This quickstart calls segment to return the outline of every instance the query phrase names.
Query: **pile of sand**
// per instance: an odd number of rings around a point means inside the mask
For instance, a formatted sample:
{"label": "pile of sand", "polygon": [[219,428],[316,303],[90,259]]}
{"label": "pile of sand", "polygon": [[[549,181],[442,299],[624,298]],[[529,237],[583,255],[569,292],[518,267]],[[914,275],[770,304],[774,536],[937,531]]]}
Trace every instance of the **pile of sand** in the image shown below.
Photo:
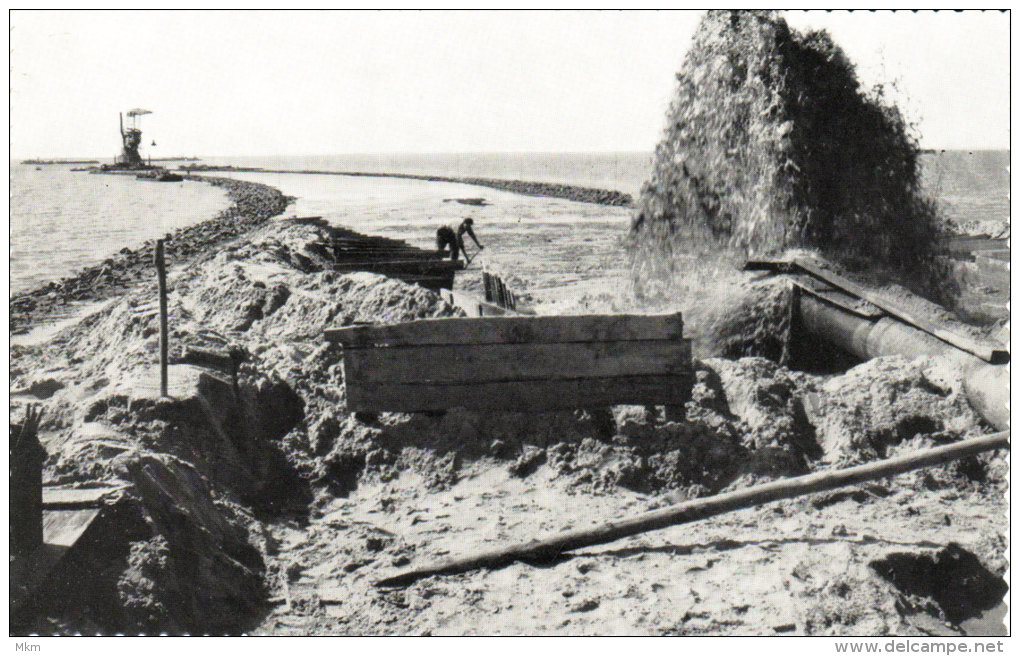
{"label": "pile of sand", "polygon": [[[891,457],[976,436],[989,430],[967,401],[959,371],[939,359],[907,360],[900,355],[872,359],[822,383],[807,402],[811,419],[827,460],[840,467]],[[992,493],[1006,482],[1007,465],[1003,454],[987,454],[912,473],[899,478],[904,484],[932,488],[970,486]]]}
{"label": "pile of sand", "polygon": [[673,260],[685,254],[728,247],[752,254],[775,252],[788,247],[818,248],[831,258],[849,263],[881,262],[916,273],[931,264],[940,227],[934,204],[920,194],[919,146],[897,108],[884,98],[881,88],[863,89],[848,58],[824,30],[798,34],[774,11],[707,11],[696,32],[677,77],[677,87],[656,152],[652,175],[642,188],[632,226],[632,253],[637,269],[648,272],[647,261]]}

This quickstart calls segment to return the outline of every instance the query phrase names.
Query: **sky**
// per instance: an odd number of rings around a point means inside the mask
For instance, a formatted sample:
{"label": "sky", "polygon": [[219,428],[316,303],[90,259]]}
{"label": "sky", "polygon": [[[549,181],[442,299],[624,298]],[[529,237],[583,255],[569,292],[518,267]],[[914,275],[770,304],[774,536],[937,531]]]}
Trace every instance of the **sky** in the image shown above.
{"label": "sky", "polygon": [[[140,106],[154,113],[142,118],[144,152],[154,157],[410,152],[591,151],[651,151],[660,137],[675,78],[701,13],[682,11],[445,12],[69,11],[12,11],[10,19],[10,109],[12,157],[111,157],[119,151],[117,112]],[[893,98],[917,125],[923,147],[972,149],[1009,147],[1009,15],[997,12],[786,12],[786,18],[794,28],[826,28],[856,64],[864,84],[894,83]]]}

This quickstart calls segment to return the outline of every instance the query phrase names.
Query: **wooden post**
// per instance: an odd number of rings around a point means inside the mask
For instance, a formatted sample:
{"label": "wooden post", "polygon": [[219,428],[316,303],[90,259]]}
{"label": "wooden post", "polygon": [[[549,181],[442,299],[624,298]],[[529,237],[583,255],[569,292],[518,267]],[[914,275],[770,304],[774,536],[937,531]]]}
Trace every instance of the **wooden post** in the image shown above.
{"label": "wooden post", "polygon": [[43,545],[42,467],[47,455],[38,438],[38,431],[42,412],[32,405],[26,408],[24,422],[20,425],[10,424],[9,465],[10,501],[10,544],[11,554],[20,558],[27,558]]}
{"label": "wooden post", "polygon": [[167,301],[166,272],[164,256],[164,239],[159,239],[156,243],[154,258],[157,272],[159,301],[159,324],[160,393],[163,397],[168,396],[168,324]]}
{"label": "wooden post", "polygon": [[496,279],[499,292],[499,298],[498,303],[501,307],[506,308],[507,306],[507,291],[505,285],[500,277],[497,277]]}
{"label": "wooden post", "polygon": [[699,520],[737,510],[761,505],[774,501],[824,491],[939,464],[999,448],[1009,448],[1009,430],[898,457],[836,471],[827,471],[781,480],[728,493],[689,501],[599,526],[562,533],[549,538],[518,544],[464,557],[443,560],[425,567],[389,577],[376,582],[379,587],[403,586],[426,576],[463,572],[482,567],[499,567],[521,560],[549,559],[567,551],[610,542],[633,535]]}
{"label": "wooden post", "polygon": [[489,303],[494,302],[494,295],[491,275],[487,272],[483,271],[484,300]]}

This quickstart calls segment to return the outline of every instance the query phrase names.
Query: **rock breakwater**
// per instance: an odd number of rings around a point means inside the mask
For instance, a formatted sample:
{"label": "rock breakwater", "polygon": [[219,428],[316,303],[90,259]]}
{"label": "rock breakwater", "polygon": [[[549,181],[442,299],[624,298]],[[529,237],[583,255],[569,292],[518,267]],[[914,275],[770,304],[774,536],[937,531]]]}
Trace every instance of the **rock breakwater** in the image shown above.
{"label": "rock breakwater", "polygon": [[249,167],[198,165],[181,167],[190,172],[215,171],[255,172],[260,173],[283,173],[325,175],[337,175],[357,177],[377,177],[407,179],[437,182],[449,182],[481,186],[524,195],[559,198],[577,202],[584,202],[612,206],[631,207],[634,199],[628,194],[620,191],[554,183],[462,176],[447,176],[395,173],[307,170],[284,170]]}
{"label": "rock breakwater", "polygon": [[[102,301],[124,291],[144,279],[151,277],[154,243],[149,241],[137,248],[126,247],[101,263],[84,269],[77,274],[24,293],[13,296],[9,304],[11,332],[16,334],[27,330],[33,323],[61,314],[69,303]],[[225,188],[233,204],[215,217],[172,233],[166,245],[166,256],[171,265],[192,261],[215,246],[241,235],[284,211],[290,200],[278,190],[262,184],[225,178],[188,177]]]}

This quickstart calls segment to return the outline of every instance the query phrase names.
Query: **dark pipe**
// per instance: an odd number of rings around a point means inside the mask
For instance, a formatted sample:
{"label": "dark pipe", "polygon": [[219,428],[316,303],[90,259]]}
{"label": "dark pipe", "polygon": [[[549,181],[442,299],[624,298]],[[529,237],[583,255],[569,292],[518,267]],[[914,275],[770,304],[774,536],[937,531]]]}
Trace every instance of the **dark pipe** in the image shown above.
{"label": "dark pipe", "polygon": [[887,316],[874,320],[855,315],[807,294],[794,294],[794,301],[801,326],[810,333],[824,339],[864,360],[882,356],[901,355],[909,359],[924,357],[938,357],[946,359],[963,372],[964,388],[972,407],[990,424],[1000,430],[1009,430],[1008,389],[1008,373],[1004,365],[992,365],[977,357],[950,345],[922,331]]}

